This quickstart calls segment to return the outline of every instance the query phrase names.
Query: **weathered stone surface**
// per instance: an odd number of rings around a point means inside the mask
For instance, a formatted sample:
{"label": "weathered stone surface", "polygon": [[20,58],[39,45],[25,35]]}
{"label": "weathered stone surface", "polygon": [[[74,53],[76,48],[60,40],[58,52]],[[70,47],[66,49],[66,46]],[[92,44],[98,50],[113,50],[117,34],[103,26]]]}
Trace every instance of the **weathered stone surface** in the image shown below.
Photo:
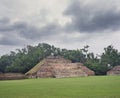
{"label": "weathered stone surface", "polygon": [[51,63],[47,66],[43,65],[43,67],[42,65],[40,69],[37,73],[37,77],[55,77],[55,78],[70,77],[83,76],[87,76],[87,74],[85,72],[78,68],[78,66],[74,63],[56,63],[58,64],[54,63]]}
{"label": "weathered stone surface", "polygon": [[114,67],[106,73],[108,74],[106,75],[120,75],[120,65]]}
{"label": "weathered stone surface", "polygon": [[27,78],[24,74],[18,73],[0,73],[0,80],[12,80],[19,79],[23,79]]}
{"label": "weathered stone surface", "polygon": [[71,61],[70,60],[66,60],[63,58],[59,56],[55,57],[53,56],[49,56],[51,57],[48,57],[42,61],[44,63],[40,63],[38,64],[32,69],[28,72],[26,74],[27,76],[35,78],[34,77],[44,78],[51,77],[57,78],[70,77],[74,77],[85,76],[94,75],[94,72],[89,69],[81,64],[82,63],[71,63]]}
{"label": "weathered stone surface", "polygon": [[78,64],[80,69],[84,71],[86,73],[87,73],[88,76],[92,76],[95,75],[95,72],[91,70],[82,64],[80,63],[76,63]]}

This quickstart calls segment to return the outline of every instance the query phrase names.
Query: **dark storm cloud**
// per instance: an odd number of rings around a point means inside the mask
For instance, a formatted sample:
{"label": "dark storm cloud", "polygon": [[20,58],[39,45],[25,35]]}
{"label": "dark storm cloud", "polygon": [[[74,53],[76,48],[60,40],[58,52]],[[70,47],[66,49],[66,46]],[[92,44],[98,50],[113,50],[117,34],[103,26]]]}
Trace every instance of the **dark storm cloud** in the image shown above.
{"label": "dark storm cloud", "polygon": [[[98,2],[97,5],[96,4],[96,3],[92,5],[90,3],[86,3],[85,5],[84,1],[81,0],[81,2],[78,0],[74,0],[68,7],[66,11],[64,13],[65,15],[70,16],[72,20],[70,24],[69,22],[66,27],[66,30],[73,32],[73,31],[84,32],[92,33],[93,32],[109,30],[116,30],[120,28],[120,12],[118,9],[117,11],[117,6],[111,5],[111,3],[108,7],[106,4],[108,3],[109,5],[109,1],[104,3],[103,1],[102,5],[100,2],[101,2],[100,0],[99,2],[97,0],[96,1]],[[100,5],[101,7],[99,7],[99,3],[100,3]],[[113,3],[114,5],[114,0]]]}
{"label": "dark storm cloud", "polygon": [[33,38],[39,35],[37,34],[38,32],[38,28],[35,27],[24,22],[17,22],[11,23],[10,20],[9,19],[6,19],[7,20],[9,20],[9,21],[6,21],[5,20],[5,18],[3,18],[3,21],[1,18],[0,23],[0,33],[4,35],[4,33],[7,34],[4,32],[9,32],[7,33],[14,32],[10,34],[13,35],[17,33],[19,37],[20,36],[30,39],[31,38],[35,39]]}
{"label": "dark storm cloud", "polygon": [[[71,18],[71,22],[68,23],[62,27],[59,23],[55,22],[49,23],[46,22],[46,25],[41,27],[38,24],[38,26],[34,23],[27,23],[26,20],[20,21],[19,18],[18,19],[19,21],[14,21],[13,22],[14,18],[12,18],[8,15],[9,18],[0,18],[0,45],[17,45],[24,44],[26,40],[28,42],[36,41],[51,40],[55,39],[57,41],[58,39],[62,41],[63,40],[62,37],[65,37],[64,42],[67,43],[66,39],[67,40],[70,40],[69,43],[74,42],[84,41],[84,40],[94,36],[90,36],[92,32],[94,34],[98,32],[104,33],[104,32],[109,30],[112,31],[119,30],[120,26],[120,11],[119,11],[117,6],[111,4],[114,3],[114,0],[109,0],[113,3],[109,4],[109,1],[107,2],[103,0],[102,0],[102,4],[100,0],[94,0],[91,4],[90,2],[86,3],[85,2],[86,0],[85,1],[81,0],[72,0],[71,3],[64,12],[64,16],[62,17],[66,16]],[[77,39],[73,36],[71,37],[70,35],[75,33],[76,31],[85,34],[85,37],[77,37]],[[65,33],[65,36],[59,36],[61,32]],[[96,1],[96,3],[93,2]]]}
{"label": "dark storm cloud", "polygon": [[15,30],[19,35],[19,36],[23,37],[27,39],[34,39],[39,37],[39,31],[37,27],[36,29],[36,27],[31,25],[24,22],[17,22],[13,24],[13,30]]}
{"label": "dark storm cloud", "polygon": [[48,24],[43,27],[37,27],[33,25],[28,24],[23,22],[24,23],[19,22],[17,23],[15,23],[13,28],[18,32],[19,32],[19,34],[23,37],[27,38],[28,39],[32,39],[30,40],[35,39],[39,39],[44,37],[51,36],[59,32],[57,31],[60,31],[60,26],[57,25],[59,24],[52,23]]}
{"label": "dark storm cloud", "polygon": [[[19,44],[21,43],[19,42],[24,43],[20,41],[23,39],[28,40],[39,40],[50,37],[50,36],[57,35],[61,30],[61,26],[60,26],[56,23],[50,23],[46,25],[43,27],[38,27],[33,24],[29,24],[25,22],[14,22],[12,23],[10,19],[6,18],[2,18],[1,20],[0,18],[0,34],[2,37],[0,39],[0,44],[1,44],[4,45],[2,44],[8,45],[6,44],[14,45]],[[13,38],[16,37],[18,38]]]}
{"label": "dark storm cloud", "polygon": [[8,18],[4,17],[5,18],[1,18],[0,21],[0,33],[3,32],[9,31],[13,30],[11,25],[10,24],[10,20]]}
{"label": "dark storm cloud", "polygon": [[0,20],[0,24],[4,24],[9,22],[9,19],[5,17],[1,19]]}
{"label": "dark storm cloud", "polygon": [[35,39],[37,39],[42,38],[47,36],[51,36],[58,33],[58,31],[62,30],[61,29],[60,26],[56,23],[51,23],[46,25],[42,27],[37,27],[31,24],[28,24],[24,22],[16,22],[18,23],[14,23],[13,28],[15,30],[20,33],[18,34],[27,39],[32,39],[30,40]]}
{"label": "dark storm cloud", "polygon": [[8,35],[5,36],[1,38],[0,39],[0,45],[13,45],[11,46],[15,45],[16,45],[16,46],[21,44],[22,43],[24,42],[20,41],[16,38],[14,37],[13,39],[13,36],[6,36]]}

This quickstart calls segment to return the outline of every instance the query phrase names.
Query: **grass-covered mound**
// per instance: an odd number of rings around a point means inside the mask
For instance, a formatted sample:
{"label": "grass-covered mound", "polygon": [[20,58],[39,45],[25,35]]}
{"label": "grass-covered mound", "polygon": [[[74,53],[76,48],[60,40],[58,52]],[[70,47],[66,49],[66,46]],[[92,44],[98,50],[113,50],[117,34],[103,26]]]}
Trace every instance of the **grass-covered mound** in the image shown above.
{"label": "grass-covered mound", "polygon": [[53,78],[43,79],[32,79],[20,80],[4,81],[0,81],[0,98],[120,98],[120,77],[118,76],[94,76],[90,77],[72,78],[65,78],[57,79]]}

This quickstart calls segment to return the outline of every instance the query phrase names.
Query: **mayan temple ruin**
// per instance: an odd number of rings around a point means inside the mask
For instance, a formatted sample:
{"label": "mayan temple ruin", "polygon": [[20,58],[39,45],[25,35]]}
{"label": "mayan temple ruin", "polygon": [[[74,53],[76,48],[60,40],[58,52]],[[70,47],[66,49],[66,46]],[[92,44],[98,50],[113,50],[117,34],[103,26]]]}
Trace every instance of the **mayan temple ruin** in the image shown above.
{"label": "mayan temple ruin", "polygon": [[106,73],[108,74],[106,75],[120,75],[120,65],[114,67]]}
{"label": "mayan temple ruin", "polygon": [[71,77],[75,77],[86,76],[90,76],[95,74],[92,70],[88,69],[85,65],[84,67],[83,64],[79,63],[73,63],[69,60],[67,60],[63,58],[60,56],[50,56],[44,59],[30,70],[30,71],[27,72],[26,75],[31,78],[45,78],[49,77],[56,78]]}

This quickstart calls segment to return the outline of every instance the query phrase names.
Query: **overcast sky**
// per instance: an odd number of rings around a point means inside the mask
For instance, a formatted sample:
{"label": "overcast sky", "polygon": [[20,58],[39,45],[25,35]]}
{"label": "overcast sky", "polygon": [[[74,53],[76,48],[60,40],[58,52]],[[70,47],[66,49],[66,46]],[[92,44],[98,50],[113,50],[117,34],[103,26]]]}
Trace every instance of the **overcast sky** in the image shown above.
{"label": "overcast sky", "polygon": [[115,48],[120,50],[120,0],[0,0],[0,55],[1,55],[5,54],[10,52],[8,51],[14,50],[17,48],[22,48],[28,45],[38,45],[36,44],[45,42],[49,44],[54,45],[57,47],[71,49],[79,49],[86,45],[90,45],[90,51],[92,51],[96,54],[98,54],[102,52],[104,47],[106,47],[109,45],[113,45]]}

